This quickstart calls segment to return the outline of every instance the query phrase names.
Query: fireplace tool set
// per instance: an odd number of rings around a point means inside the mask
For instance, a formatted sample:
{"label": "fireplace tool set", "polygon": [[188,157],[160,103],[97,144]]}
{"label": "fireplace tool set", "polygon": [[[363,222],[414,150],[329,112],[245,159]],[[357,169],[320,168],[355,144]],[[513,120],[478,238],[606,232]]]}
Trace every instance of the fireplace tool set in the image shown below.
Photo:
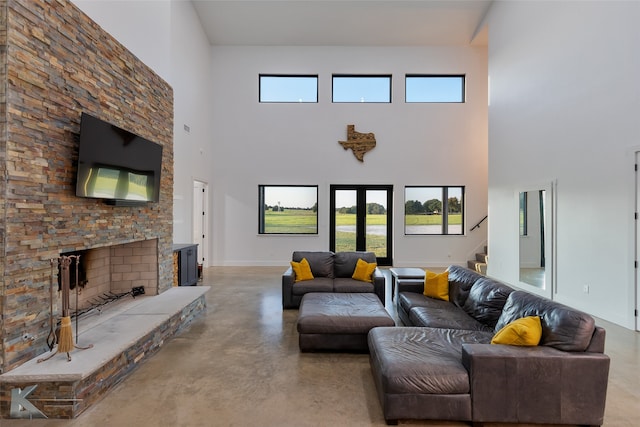
{"label": "fireplace tool set", "polygon": [[[58,353],[67,353],[67,359],[71,361],[70,352],[73,348],[80,349],[92,349],[93,345],[82,347],[78,345],[78,322],[80,317],[96,309],[100,314],[103,306],[129,295],[135,297],[146,293],[144,286],[134,287],[128,292],[120,293],[108,292],[88,300],[89,306],[79,310],[78,298],[80,283],[79,277],[80,255],[64,255],[57,259],[51,259],[50,288],[50,303],[49,332],[46,341],[51,352],[57,344],[57,351],[36,361],[41,362],[49,359]],[[55,322],[53,309],[54,299],[54,269],[57,265],[59,267],[60,277],[59,289],[62,293],[62,316],[59,322]],[[72,315],[70,308],[70,295],[71,287],[70,266],[73,262],[75,266],[75,309]],[[76,338],[74,344],[71,318],[75,317],[75,332]]]}
{"label": "fireplace tool set", "polygon": [[[60,266],[61,278],[62,306],[62,316],[60,322],[59,334],[56,334],[53,323],[53,300],[54,294],[53,290],[54,260],[50,260],[51,266],[50,291],[50,331],[47,340],[47,344],[52,352],[57,340],[57,348],[55,352],[43,358],[37,360],[38,363],[49,359],[59,353],[66,353],[68,361],[72,360],[69,352],[75,348],[80,349],[88,349],[94,346],[91,344],[85,347],[77,345],[77,337],[74,344],[70,310],[70,273],[69,268],[73,259],[75,259],[76,291],[76,305],[78,296],[78,278],[79,274],[78,269],[80,255],[73,255],[69,256],[63,256],[57,260]],[[77,335],[77,316],[76,318],[76,337]]]}

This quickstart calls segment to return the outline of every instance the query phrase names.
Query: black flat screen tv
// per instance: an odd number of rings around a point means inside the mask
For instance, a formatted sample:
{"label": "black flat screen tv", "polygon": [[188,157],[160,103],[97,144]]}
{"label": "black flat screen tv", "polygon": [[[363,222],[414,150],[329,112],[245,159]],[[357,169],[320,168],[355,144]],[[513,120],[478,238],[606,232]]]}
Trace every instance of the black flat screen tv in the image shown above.
{"label": "black flat screen tv", "polygon": [[133,205],[159,201],[161,169],[162,165],[162,146],[112,124],[82,112],[79,140],[79,153],[76,188],[76,195],[80,197],[103,199],[108,203],[116,205]]}

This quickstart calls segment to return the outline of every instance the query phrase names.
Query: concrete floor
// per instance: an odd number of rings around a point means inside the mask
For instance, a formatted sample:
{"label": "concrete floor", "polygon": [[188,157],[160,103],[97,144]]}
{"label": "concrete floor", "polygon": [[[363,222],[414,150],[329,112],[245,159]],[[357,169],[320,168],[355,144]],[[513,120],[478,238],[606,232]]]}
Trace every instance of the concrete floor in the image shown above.
{"label": "concrete floor", "polygon": [[[0,420],[0,427],[105,426],[385,426],[366,354],[299,353],[295,324],[298,310],[282,310],[280,277],[285,268],[273,267],[215,267],[206,269],[202,285],[212,286],[207,296],[207,313],[194,322],[188,330],[166,343],[161,351],[142,365],[103,399],[75,420]],[[637,426],[640,419],[640,334],[605,322],[599,322],[607,331],[607,352],[612,360],[604,426],[614,427]],[[467,424],[450,422],[400,421],[400,425],[462,426]],[[387,289],[387,308],[394,314]]]}

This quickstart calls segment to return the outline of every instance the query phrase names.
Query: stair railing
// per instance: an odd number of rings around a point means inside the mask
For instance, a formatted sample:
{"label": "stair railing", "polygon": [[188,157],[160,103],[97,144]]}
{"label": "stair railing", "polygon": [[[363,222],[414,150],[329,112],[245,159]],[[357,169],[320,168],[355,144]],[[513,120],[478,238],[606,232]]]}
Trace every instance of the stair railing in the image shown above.
{"label": "stair railing", "polygon": [[482,223],[486,220],[487,220],[488,216],[489,215],[485,215],[485,217],[480,220],[477,224],[470,229],[470,231],[472,231],[477,228],[479,228]]}

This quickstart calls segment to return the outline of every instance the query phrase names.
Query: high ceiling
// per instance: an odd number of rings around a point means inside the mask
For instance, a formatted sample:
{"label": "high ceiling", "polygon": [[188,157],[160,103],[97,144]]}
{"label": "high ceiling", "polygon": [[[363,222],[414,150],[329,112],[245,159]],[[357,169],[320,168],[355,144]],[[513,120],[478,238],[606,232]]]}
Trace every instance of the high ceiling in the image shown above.
{"label": "high ceiling", "polygon": [[482,25],[483,19],[492,2],[481,0],[392,0],[380,1],[358,0],[292,0],[284,1],[262,0],[192,0],[211,45],[250,46],[382,46],[487,45],[487,27]]}

